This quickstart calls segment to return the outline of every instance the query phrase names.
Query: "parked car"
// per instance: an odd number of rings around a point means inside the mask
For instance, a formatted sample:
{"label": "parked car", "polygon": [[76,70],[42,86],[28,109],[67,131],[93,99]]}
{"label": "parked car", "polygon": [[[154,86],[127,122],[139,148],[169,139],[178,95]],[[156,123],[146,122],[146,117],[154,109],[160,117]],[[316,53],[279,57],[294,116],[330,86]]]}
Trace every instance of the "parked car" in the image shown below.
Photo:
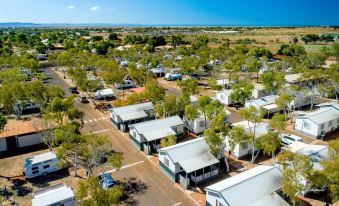
{"label": "parked car", "polygon": [[77,87],[75,86],[73,87],[69,87],[69,92],[73,94],[77,94],[78,92]]}
{"label": "parked car", "polygon": [[182,75],[177,73],[168,73],[165,75],[165,79],[168,81],[182,80]]}
{"label": "parked car", "polygon": [[298,142],[303,142],[302,138],[292,134],[283,134],[279,135],[279,137],[281,141],[282,144],[289,145],[295,142],[300,141]]}
{"label": "parked car", "polygon": [[99,181],[100,186],[101,184],[102,189],[107,189],[113,186],[114,184],[115,186],[115,182],[110,173],[106,172],[102,172],[104,173],[99,173],[97,177]]}
{"label": "parked car", "polygon": [[79,95],[78,98],[77,98],[80,103],[88,103],[88,100],[86,96]]}

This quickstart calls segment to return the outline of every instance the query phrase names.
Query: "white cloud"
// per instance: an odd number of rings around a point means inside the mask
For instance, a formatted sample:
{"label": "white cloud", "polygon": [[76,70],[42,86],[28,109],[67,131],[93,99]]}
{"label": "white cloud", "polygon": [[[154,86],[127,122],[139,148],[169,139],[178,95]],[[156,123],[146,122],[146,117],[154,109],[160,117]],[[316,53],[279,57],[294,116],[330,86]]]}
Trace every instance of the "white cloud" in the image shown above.
{"label": "white cloud", "polygon": [[101,8],[98,6],[94,6],[90,8],[90,11],[97,11]]}
{"label": "white cloud", "polygon": [[71,5],[66,8],[70,9],[74,9],[75,7]]}

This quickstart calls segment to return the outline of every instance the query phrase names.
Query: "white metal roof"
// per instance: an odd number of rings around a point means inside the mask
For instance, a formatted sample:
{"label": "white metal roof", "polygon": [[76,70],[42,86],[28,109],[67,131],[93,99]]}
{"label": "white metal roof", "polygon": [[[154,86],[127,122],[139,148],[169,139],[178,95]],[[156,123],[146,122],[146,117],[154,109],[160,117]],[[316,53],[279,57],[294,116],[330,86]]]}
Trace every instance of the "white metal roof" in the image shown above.
{"label": "white metal roof", "polygon": [[258,105],[259,106],[263,106],[267,105],[274,104],[276,99],[280,97],[277,95],[270,95],[256,99],[252,100],[248,100],[248,102],[252,102]]}
{"label": "white metal roof", "polygon": [[[248,206],[256,202],[256,201],[266,203],[260,206],[272,206],[267,204],[268,200],[264,201],[265,196],[269,195],[281,188],[281,183],[282,173],[278,168],[273,166],[268,166],[260,165],[256,167],[231,177],[212,185],[205,188],[207,190],[217,192],[227,201],[230,206]],[[256,206],[259,204],[253,204]]]}
{"label": "white metal roof", "polygon": [[49,187],[33,193],[32,206],[45,206],[60,202],[61,201],[73,198],[75,197],[73,190],[69,187],[68,187],[63,183],[57,185]]}
{"label": "white metal roof", "polygon": [[143,111],[137,111],[135,112],[134,112],[122,114],[119,115],[122,121],[126,121],[130,120],[143,118],[147,117],[147,114]]}
{"label": "white metal roof", "polygon": [[178,116],[172,116],[166,118],[153,120],[139,123],[131,125],[131,127],[133,127],[137,130],[139,134],[141,134],[159,129],[165,128],[169,128],[174,126],[183,125],[184,123],[180,117]]}
{"label": "white metal roof", "polygon": [[216,162],[220,162],[210,153],[210,150],[203,137],[201,137],[196,139],[177,144],[172,146],[160,149],[159,151],[163,151],[167,153],[170,158],[174,163],[178,163],[187,173],[218,163]]}
{"label": "white metal roof", "polygon": [[323,107],[316,111],[308,113],[308,114],[296,117],[299,118],[303,119],[305,118],[309,119],[313,122],[317,124],[321,124],[332,120],[337,120],[339,117],[339,110],[334,107]]}
{"label": "white metal roof", "polygon": [[138,111],[142,111],[149,110],[153,109],[153,106],[152,102],[145,102],[147,103],[143,103],[130,105],[120,107],[112,108],[111,111],[112,112],[117,115],[125,114],[129,113],[133,113]]}
{"label": "white metal roof", "polygon": [[317,145],[309,144],[297,141],[289,145],[284,146],[283,149],[285,149],[297,154],[305,155],[310,157],[314,168],[320,170],[322,169],[322,167],[320,163],[321,160],[330,158],[329,157],[328,150],[328,146],[326,145]]}
{"label": "white metal roof", "polygon": [[264,90],[264,88],[263,84],[257,83],[253,83],[255,89],[260,90]]}
{"label": "white metal roof", "polygon": [[172,130],[174,129],[168,128],[160,128],[162,129],[158,129],[151,131],[143,133],[143,134],[147,141],[151,141],[159,139],[166,137],[170,135],[175,135],[176,133]]}
{"label": "white metal roof", "polygon": [[34,164],[50,160],[58,158],[57,157],[57,155],[53,152],[48,152],[41,154],[31,157],[30,156],[31,164]]}
{"label": "white metal roof", "polygon": [[281,197],[275,192],[271,192],[273,193],[264,196],[260,199],[256,201],[251,204],[247,205],[250,206],[290,206],[290,204],[288,203]]}
{"label": "white metal roof", "polygon": [[[233,123],[232,126],[236,126],[241,127],[245,129],[245,131],[250,132],[250,129],[252,133],[254,128],[254,124],[253,122],[249,122],[245,120],[244,121],[236,122],[238,123]],[[254,136],[258,137],[266,133],[267,133],[269,124],[265,123],[257,123],[256,128],[256,135]]]}

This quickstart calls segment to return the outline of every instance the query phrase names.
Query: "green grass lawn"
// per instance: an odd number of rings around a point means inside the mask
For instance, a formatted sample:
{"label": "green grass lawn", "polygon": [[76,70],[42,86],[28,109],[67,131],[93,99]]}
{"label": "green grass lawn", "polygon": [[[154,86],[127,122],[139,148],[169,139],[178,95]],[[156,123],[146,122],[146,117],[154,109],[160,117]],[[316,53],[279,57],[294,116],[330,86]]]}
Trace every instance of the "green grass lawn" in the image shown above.
{"label": "green grass lawn", "polygon": [[329,49],[331,49],[331,45],[315,45],[310,44],[306,45],[302,45],[305,47],[306,52],[312,52],[310,53],[315,52],[320,52],[323,46],[324,48],[324,46],[327,47]]}

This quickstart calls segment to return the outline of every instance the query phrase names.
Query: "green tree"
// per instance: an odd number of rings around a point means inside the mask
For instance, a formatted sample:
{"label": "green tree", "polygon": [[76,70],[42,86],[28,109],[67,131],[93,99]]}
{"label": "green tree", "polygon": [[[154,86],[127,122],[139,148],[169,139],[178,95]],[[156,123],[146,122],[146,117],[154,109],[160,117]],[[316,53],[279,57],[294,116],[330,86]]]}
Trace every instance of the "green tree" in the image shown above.
{"label": "green tree", "polygon": [[259,151],[256,156],[255,153],[257,150],[257,136],[256,132],[257,126],[261,121],[262,119],[262,115],[261,111],[257,109],[253,106],[248,107],[250,108],[242,108],[239,113],[242,118],[247,121],[248,127],[248,132],[250,137],[250,141],[252,148],[252,156],[251,163],[254,163],[255,159],[259,153]]}
{"label": "green tree", "polygon": [[198,80],[197,80],[193,78],[188,78],[190,79],[183,80],[178,82],[178,84],[180,87],[183,93],[185,93],[189,95],[193,95],[197,93],[198,91]]}
{"label": "green tree", "polygon": [[115,33],[109,33],[109,37],[108,35],[109,40],[118,40],[119,39],[117,34]]}
{"label": "green tree", "polygon": [[0,114],[0,132],[2,132],[4,130],[5,126],[7,123],[7,119],[1,112]]}
{"label": "green tree", "polygon": [[275,101],[275,102],[279,107],[280,108],[284,111],[285,118],[286,120],[289,115],[290,108],[289,105],[293,99],[293,96],[290,94],[286,92],[282,92],[279,96]]}
{"label": "green tree", "polygon": [[70,49],[74,47],[74,43],[72,39],[68,38],[64,39],[63,43],[64,47],[66,50]]}
{"label": "green tree", "polygon": [[281,89],[285,81],[285,77],[284,73],[280,72],[269,71],[264,73],[260,76],[261,81],[264,86],[264,88],[266,91],[270,91],[270,92],[272,95],[277,92]]}
{"label": "green tree", "polygon": [[243,105],[245,104],[245,100],[249,98],[252,94],[252,91],[254,87],[252,83],[248,81],[239,80],[232,84],[232,90],[233,90],[230,96],[234,103],[235,102],[239,102]]}
{"label": "green tree", "polygon": [[102,188],[97,179],[93,177],[91,177],[86,180],[80,181],[78,191],[77,189],[76,195],[77,205],[82,206],[94,206],[92,205],[101,206],[106,206],[115,204],[118,205],[123,195],[123,188],[120,186],[114,186],[110,188],[106,189],[102,189]]}
{"label": "green tree", "polygon": [[217,157],[222,152],[224,148],[223,144],[224,140],[223,136],[215,132],[214,128],[207,128],[204,132],[205,141],[209,147],[212,154]]}
{"label": "green tree", "polygon": [[285,128],[286,123],[286,119],[284,115],[279,113],[275,113],[272,117],[270,121],[269,120],[269,124],[270,128],[274,129],[280,132],[281,131]]}
{"label": "green tree", "polygon": [[200,96],[197,101],[197,108],[203,113],[204,117],[204,123],[206,129],[207,126],[207,113],[206,109],[207,107],[211,102],[211,101],[210,97],[209,97],[205,95],[201,96]]}
{"label": "green tree", "polygon": [[324,168],[321,172],[321,174],[325,177],[323,182],[320,182],[323,184],[320,186],[324,186],[324,185],[328,186],[331,193],[331,198],[333,203],[337,202],[339,199],[339,147],[339,139],[335,139],[337,140],[332,140],[328,142],[329,150],[329,158],[322,161],[321,164]]}
{"label": "green tree", "polygon": [[303,179],[310,180],[313,173],[313,166],[308,156],[298,154],[285,150],[284,150],[277,155],[278,162],[282,167],[283,178],[282,179],[282,189],[283,193],[287,195],[292,201],[294,206],[298,200],[297,194],[301,192],[306,190],[307,185],[303,184]]}
{"label": "green tree", "polygon": [[260,136],[257,140],[257,145],[258,149],[262,149],[265,154],[271,154],[273,158],[276,150],[280,147],[280,144],[279,133],[274,131],[268,131],[267,133]]}
{"label": "green tree", "polygon": [[[184,115],[186,119],[190,122],[194,121],[195,119],[199,117],[199,113],[196,109],[192,104],[189,104],[185,106]],[[189,131],[191,127],[189,125],[188,127]]]}
{"label": "green tree", "polygon": [[339,58],[339,43],[336,42],[332,44],[332,52],[335,57],[336,55],[337,61]]}
{"label": "green tree", "polygon": [[124,158],[122,153],[115,152],[115,153],[112,154],[112,155],[108,157],[107,162],[110,165],[117,170],[120,170],[122,166],[122,162]]}
{"label": "green tree", "polygon": [[246,63],[246,67],[248,71],[248,72],[252,73],[256,73],[256,81],[257,83],[259,79],[259,75],[260,67],[261,67],[260,63],[257,58],[254,58],[252,57],[248,59]]}
{"label": "green tree", "polygon": [[145,87],[145,91],[144,89],[145,96],[151,100],[153,102],[158,102],[164,99],[165,93],[165,92],[164,88],[159,85],[156,79],[148,79],[146,82]]}
{"label": "green tree", "polygon": [[176,141],[176,136],[174,135],[171,135],[167,136],[163,138],[160,140],[160,144],[161,148],[168,147],[174,145],[175,145]]}

